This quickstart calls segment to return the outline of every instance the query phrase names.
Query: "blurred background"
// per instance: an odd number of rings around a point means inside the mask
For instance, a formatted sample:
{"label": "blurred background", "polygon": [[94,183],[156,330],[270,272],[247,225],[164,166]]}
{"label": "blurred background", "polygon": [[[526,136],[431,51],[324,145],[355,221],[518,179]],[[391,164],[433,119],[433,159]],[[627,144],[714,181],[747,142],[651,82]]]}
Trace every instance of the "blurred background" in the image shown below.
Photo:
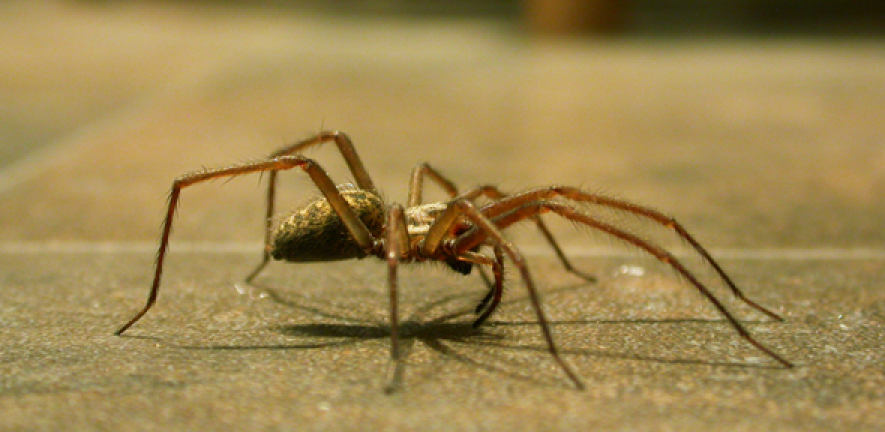
{"label": "blurred background", "polygon": [[[169,182],[177,175],[197,168],[259,158],[280,146],[327,128],[350,132],[377,183],[391,200],[404,201],[408,172],[418,162],[431,161],[462,187],[493,182],[510,191],[550,183],[572,184],[624,196],[674,213],[712,242],[725,247],[879,246],[885,238],[880,222],[885,215],[885,160],[882,115],[885,111],[885,5],[875,1],[779,0],[622,0],[424,1],[390,0],[288,1],[38,1],[0,4],[0,205],[0,241],[153,241]],[[253,181],[236,181],[222,188],[205,186],[188,193],[179,235],[185,239],[252,241],[260,238],[261,194]],[[350,177],[332,149],[313,152],[340,182]],[[312,186],[294,175],[293,204],[313,192]]]}
{"label": "blurred background", "polygon": [[[800,34],[811,35],[882,35],[885,5],[875,0],[836,1],[832,0],[578,0],[336,0],[323,2],[302,0],[235,0],[213,1],[203,0],[178,3],[274,8],[284,11],[329,14],[338,16],[363,17],[386,15],[404,18],[435,17],[467,17],[507,21],[530,32],[611,34],[659,36],[666,34],[690,34],[721,35],[725,34],[766,35]],[[115,1],[96,0],[95,3],[111,4]]]}

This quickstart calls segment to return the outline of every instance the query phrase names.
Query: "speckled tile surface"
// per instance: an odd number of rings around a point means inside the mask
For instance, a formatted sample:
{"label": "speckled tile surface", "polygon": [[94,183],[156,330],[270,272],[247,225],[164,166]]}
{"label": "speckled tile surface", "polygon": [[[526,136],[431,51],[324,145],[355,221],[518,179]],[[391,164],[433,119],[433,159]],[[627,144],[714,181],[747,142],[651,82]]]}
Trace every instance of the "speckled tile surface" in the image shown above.
{"label": "speckled tile surface", "polygon": [[[883,343],[885,319],[885,125],[885,46],[873,41],[725,40],[713,42],[620,40],[594,41],[533,41],[500,24],[477,21],[346,21],[229,9],[43,3],[2,6],[0,98],[6,100],[0,176],[0,430],[250,429],[261,430],[878,430],[885,426]],[[273,263],[252,287],[240,282],[260,257],[263,191],[256,176],[185,189],[158,304],[122,338],[111,334],[145,302],[166,193],[174,176],[190,170],[260,158],[281,145],[326,128],[348,131],[387,200],[405,202],[410,167],[427,160],[463,187],[496,182],[506,191],[562,182],[633,199],[674,215],[709,248],[748,295],[786,318],[775,323],[716,290],[754,336],[798,366],[785,370],[742,341],[722,317],[683,280],[636,254],[610,253],[606,239],[552,220],[551,226],[577,264],[600,278],[590,285],[563,271],[538,235],[526,227],[509,233],[530,259],[560,350],[588,387],[577,392],[549,357],[517,274],[512,270],[503,308],[480,332],[470,329],[471,308],[484,292],[480,278],[451,275],[434,265],[403,269],[401,296],[406,363],[404,392],[389,396],[382,393],[389,354],[385,267],[375,260],[298,266]],[[310,181],[297,174],[282,175],[281,210],[316,195]],[[311,153],[340,181],[347,181],[347,170],[331,146]]]}

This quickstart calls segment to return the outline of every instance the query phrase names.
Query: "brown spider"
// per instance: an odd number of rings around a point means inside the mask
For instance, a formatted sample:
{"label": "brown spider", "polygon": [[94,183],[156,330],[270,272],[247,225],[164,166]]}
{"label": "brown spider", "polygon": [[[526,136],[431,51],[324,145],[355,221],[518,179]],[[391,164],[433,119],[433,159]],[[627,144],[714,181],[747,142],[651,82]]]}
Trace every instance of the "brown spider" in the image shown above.
{"label": "brown spider", "polygon": [[[705,249],[676,221],[654,210],[625,201],[564,186],[542,187],[507,197],[494,186],[481,186],[460,194],[454,184],[427,164],[418,165],[412,172],[407,207],[385,203],[380,197],[349,138],[341,132],[323,132],[311,138],[280,149],[265,160],[184,174],[174,180],[162,232],[151,290],[145,306],[114,334],[120,335],[141,318],[156,302],[174,215],[182,188],[213,179],[257,172],[269,172],[265,246],[261,263],[245,279],[250,283],[267,264],[270,258],[295,262],[330,261],[376,256],[388,263],[391,339],[391,364],[385,391],[393,391],[401,386],[403,372],[399,346],[397,299],[399,263],[441,261],[458,273],[469,274],[475,265],[492,267],[494,282],[485,279],[491,289],[475,309],[474,327],[480,326],[498,307],[502,298],[504,256],[508,257],[520,273],[550,354],[578,389],[583,389],[583,384],[571,367],[560,357],[527,265],[519,250],[503,236],[501,230],[526,219],[534,221],[566,269],[588,281],[596,281],[593,277],[576,270],[570,263],[540,218],[541,213],[551,212],[619,239],[644,251],[671,267],[688,281],[717,308],[742,338],[787,368],[793,365],[755,340],[751,335],[710,291],[668,251],[621,228],[581,212],[576,204],[587,203],[631,214],[671,229],[695,249],[728,286],[735,296],[754,308],[779,321],[781,317],[746,298]],[[273,229],[274,198],[277,172],[298,167],[306,171],[323,195],[292,214]],[[304,149],[334,140],[358,185],[335,185],[325,171],[313,160],[300,155]],[[439,185],[452,197],[448,202],[422,204],[423,180],[426,175]],[[491,201],[479,207],[475,201],[482,196]],[[492,256],[481,253],[481,247],[491,247]]]}

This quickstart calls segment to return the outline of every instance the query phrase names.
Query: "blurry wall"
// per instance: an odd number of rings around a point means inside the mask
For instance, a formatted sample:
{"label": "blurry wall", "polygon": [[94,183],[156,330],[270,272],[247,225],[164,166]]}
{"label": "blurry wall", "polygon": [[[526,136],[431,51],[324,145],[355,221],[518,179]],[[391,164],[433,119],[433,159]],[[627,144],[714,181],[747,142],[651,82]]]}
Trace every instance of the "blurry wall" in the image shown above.
{"label": "blurry wall", "polygon": [[[509,20],[540,31],[552,30],[581,31],[604,33],[650,34],[764,34],[885,35],[885,1],[879,0],[323,0],[161,0],[194,3],[209,3],[247,6],[294,8],[307,11],[352,16],[382,15],[445,16],[471,16]],[[135,0],[90,0],[94,2],[110,3]]]}

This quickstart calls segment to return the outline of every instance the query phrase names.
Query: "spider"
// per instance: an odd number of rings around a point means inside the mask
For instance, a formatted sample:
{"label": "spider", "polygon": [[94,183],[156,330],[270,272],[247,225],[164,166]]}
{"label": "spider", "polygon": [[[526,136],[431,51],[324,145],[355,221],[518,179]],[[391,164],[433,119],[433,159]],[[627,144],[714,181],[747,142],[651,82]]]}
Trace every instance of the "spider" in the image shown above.
{"label": "spider", "polygon": [[[630,244],[669,266],[696,288],[726,319],[744,340],[787,368],[792,364],[757,341],[712,292],[669,251],[620,227],[581,212],[579,204],[590,204],[633,215],[672,230],[695,250],[740,300],[779,322],[781,317],[747,298],[704,248],[675,220],[657,211],[626,201],[565,186],[543,187],[508,196],[494,186],[487,185],[460,192],[450,180],[424,162],[412,171],[407,206],[383,201],[347,135],[336,131],[327,131],[278,150],[263,160],[184,174],[175,179],[172,186],[156,259],[152,286],[145,306],[114,334],[121,335],[146,314],[156,301],[175,212],[182,189],[208,180],[252,173],[268,173],[269,181],[266,204],[265,248],[260,263],[245,279],[249,283],[265,268],[271,258],[293,262],[336,261],[374,256],[387,262],[390,306],[390,362],[385,391],[394,392],[402,386],[403,366],[400,349],[397,270],[400,264],[431,261],[443,262],[453,271],[467,275],[476,266],[492,268],[493,281],[480,271],[490,289],[476,307],[474,327],[481,326],[499,306],[502,300],[504,259],[508,258],[521,277],[550,355],[577,389],[584,389],[583,382],[559,353],[528,266],[519,250],[501,231],[521,221],[531,220],[544,236],[566,270],[590,282],[596,281],[593,277],[578,270],[571,264],[539,216],[544,213],[552,213]],[[275,230],[273,221],[277,173],[299,167],[306,172],[322,194],[280,222]],[[357,185],[336,185],[318,163],[300,154],[305,150],[329,142],[335,142]],[[436,183],[451,196],[447,202],[423,203],[422,195],[425,176]],[[482,197],[487,203],[477,204]]]}

